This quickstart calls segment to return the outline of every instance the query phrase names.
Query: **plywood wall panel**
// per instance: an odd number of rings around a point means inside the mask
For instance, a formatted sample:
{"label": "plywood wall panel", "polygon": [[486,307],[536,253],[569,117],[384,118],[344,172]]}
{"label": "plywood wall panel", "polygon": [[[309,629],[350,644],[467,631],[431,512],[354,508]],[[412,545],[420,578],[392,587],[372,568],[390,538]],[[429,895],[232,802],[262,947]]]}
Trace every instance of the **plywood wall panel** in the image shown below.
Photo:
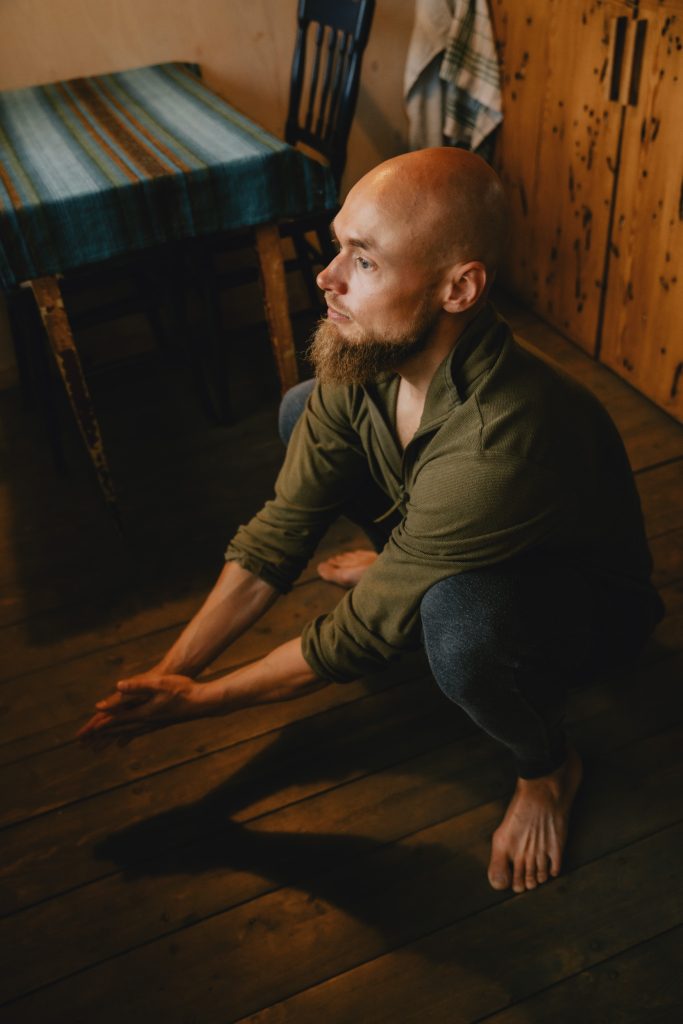
{"label": "plywood wall panel", "polygon": [[640,4],[639,17],[648,22],[637,106],[627,106],[609,267],[607,296],[601,346],[601,360],[677,418],[683,421],[683,134],[681,120],[683,80],[683,5],[651,2]]}
{"label": "plywood wall panel", "polygon": [[501,68],[504,121],[498,136],[495,163],[506,189],[510,208],[510,241],[507,258],[501,271],[504,282],[521,300],[533,305],[538,296],[536,280],[537,224],[536,194],[539,141],[547,78],[549,29],[553,3],[540,3],[536,0],[491,0],[490,7]]}
{"label": "plywood wall panel", "polygon": [[554,2],[549,41],[548,75],[539,148],[537,185],[534,201],[537,205],[536,263],[534,269],[534,307],[546,319],[591,354],[595,351],[603,282],[604,265],[619,140],[620,106],[608,99],[608,85],[611,68],[611,30],[615,19],[631,12],[622,0],[585,0],[581,3]]}

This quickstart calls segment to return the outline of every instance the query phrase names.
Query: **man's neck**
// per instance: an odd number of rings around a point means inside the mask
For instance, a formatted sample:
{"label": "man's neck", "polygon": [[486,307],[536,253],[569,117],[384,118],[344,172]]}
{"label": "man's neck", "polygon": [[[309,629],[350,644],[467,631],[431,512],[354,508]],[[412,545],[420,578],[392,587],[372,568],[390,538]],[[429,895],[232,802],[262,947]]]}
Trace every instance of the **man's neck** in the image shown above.
{"label": "man's neck", "polygon": [[470,311],[457,318],[449,316],[438,321],[424,349],[397,369],[401,378],[396,407],[396,430],[401,446],[405,448],[414,435],[420,424],[428,390],[432,380],[438,368],[456,346],[465,328],[479,311]]}
{"label": "man's neck", "polygon": [[464,330],[479,311],[480,306],[459,316],[447,315],[441,317],[434,326],[427,344],[421,352],[407,360],[396,370],[402,379],[401,386],[408,393],[416,397],[421,395],[424,403],[429,386],[438,368],[456,346]]}

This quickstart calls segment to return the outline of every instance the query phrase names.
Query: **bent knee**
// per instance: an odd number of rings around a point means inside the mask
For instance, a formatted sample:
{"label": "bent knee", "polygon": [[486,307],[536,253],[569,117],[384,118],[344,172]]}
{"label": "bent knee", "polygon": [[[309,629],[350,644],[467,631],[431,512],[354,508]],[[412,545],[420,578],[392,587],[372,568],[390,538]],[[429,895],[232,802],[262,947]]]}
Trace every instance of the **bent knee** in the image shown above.
{"label": "bent knee", "polygon": [[492,577],[488,574],[472,571],[445,578],[432,586],[423,596],[420,607],[423,637],[428,656],[438,655],[447,651],[450,659],[456,658],[462,662],[473,657],[478,660],[480,652],[488,647],[505,632],[505,619],[509,610],[507,603]]}
{"label": "bent knee", "polygon": [[278,431],[283,444],[287,445],[296,424],[304,410],[307,400],[315,385],[315,380],[306,380],[291,387],[282,397],[278,413]]}

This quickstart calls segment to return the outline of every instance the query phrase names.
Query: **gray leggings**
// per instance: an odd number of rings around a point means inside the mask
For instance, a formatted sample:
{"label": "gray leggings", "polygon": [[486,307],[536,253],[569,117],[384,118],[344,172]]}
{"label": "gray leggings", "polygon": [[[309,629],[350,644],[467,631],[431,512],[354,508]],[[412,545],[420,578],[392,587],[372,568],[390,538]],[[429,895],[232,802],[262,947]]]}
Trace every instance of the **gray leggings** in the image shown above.
{"label": "gray leggings", "polygon": [[[531,552],[487,568],[459,573],[434,584],[423,596],[420,607],[424,645],[433,675],[441,690],[486,732],[511,750],[519,777],[536,778],[556,770],[567,757],[562,721],[568,686],[585,682],[602,669],[633,659],[662,615],[662,605],[654,589],[609,585],[576,569],[568,559],[542,552]],[[286,445],[315,382],[307,381],[289,390],[282,400],[279,423],[281,437]],[[376,524],[364,522],[358,512],[366,502],[344,511],[365,529],[378,551],[387,539]]]}

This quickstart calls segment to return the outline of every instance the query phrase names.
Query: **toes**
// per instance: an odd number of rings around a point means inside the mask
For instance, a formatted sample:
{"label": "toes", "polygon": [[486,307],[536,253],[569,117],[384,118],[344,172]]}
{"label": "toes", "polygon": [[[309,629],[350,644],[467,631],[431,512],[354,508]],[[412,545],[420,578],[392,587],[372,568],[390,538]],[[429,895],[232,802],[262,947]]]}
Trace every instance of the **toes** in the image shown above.
{"label": "toes", "polygon": [[562,852],[560,846],[556,844],[553,844],[548,852],[548,856],[550,863],[550,875],[553,877],[557,877],[560,873],[561,868]]}
{"label": "toes", "polygon": [[515,862],[513,875],[512,888],[515,893],[521,893],[526,891],[526,868],[523,861]]}
{"label": "toes", "polygon": [[488,871],[488,879],[491,886],[497,890],[503,890],[509,888],[511,881],[511,877],[509,863],[507,855],[504,851],[496,848],[496,843],[494,838],[492,853]]}
{"label": "toes", "polygon": [[538,859],[536,869],[536,877],[538,884],[543,884],[548,881],[549,874],[547,857],[544,856]]}
{"label": "toes", "polygon": [[509,872],[498,871],[494,872],[490,870],[488,874],[489,882],[493,889],[498,890],[504,890],[510,887],[510,879]]}

